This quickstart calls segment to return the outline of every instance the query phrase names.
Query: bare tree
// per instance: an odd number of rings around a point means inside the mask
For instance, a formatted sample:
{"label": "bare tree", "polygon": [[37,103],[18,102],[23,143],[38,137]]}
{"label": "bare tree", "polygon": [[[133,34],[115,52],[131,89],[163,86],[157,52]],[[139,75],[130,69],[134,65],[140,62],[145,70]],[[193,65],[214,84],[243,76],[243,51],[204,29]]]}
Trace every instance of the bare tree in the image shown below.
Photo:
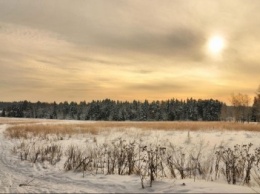
{"label": "bare tree", "polygon": [[232,93],[231,96],[231,103],[233,107],[233,114],[236,121],[248,121],[249,123],[250,117],[250,109],[249,105],[250,103],[250,99],[248,95],[246,94],[242,94],[240,93],[236,94]]}
{"label": "bare tree", "polygon": [[228,106],[225,104],[223,104],[221,108],[220,119],[223,121],[232,121],[233,115],[233,108],[232,106]]}

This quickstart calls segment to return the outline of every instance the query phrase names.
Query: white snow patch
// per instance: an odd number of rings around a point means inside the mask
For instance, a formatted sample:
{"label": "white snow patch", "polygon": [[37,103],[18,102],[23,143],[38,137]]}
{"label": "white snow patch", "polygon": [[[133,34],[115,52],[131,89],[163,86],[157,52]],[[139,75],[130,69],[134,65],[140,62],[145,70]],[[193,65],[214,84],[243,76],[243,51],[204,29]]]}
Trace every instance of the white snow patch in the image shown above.
{"label": "white snow patch", "polygon": [[[109,192],[116,193],[145,193],[149,192],[154,193],[260,193],[260,188],[256,186],[252,187],[237,185],[229,185],[223,180],[216,182],[201,180],[186,179],[182,180],[178,179],[164,178],[155,181],[152,187],[141,188],[140,177],[136,175],[125,176],[117,175],[104,175],[100,174],[94,175],[87,172],[83,178],[82,173],[66,172],[63,169],[64,159],[53,166],[46,164],[37,163],[33,164],[26,161],[21,161],[18,156],[11,153],[13,147],[20,140],[10,140],[5,138],[3,132],[9,125],[0,125],[0,193],[77,193],[81,192],[88,193],[105,193]],[[202,131],[190,132],[190,138],[187,142],[188,135],[188,131],[158,131],[154,130],[150,131],[141,131],[134,128],[130,128],[124,131],[115,129],[96,135],[87,134],[68,137],[58,142],[65,151],[67,146],[72,145],[85,146],[87,142],[92,142],[96,141],[100,144],[120,138],[124,138],[128,141],[141,141],[149,143],[171,142],[176,145],[185,146],[192,150],[202,142],[204,145],[204,149],[208,149],[220,144],[232,146],[236,144],[245,144],[252,143],[256,146],[259,146],[260,132],[230,131]],[[77,123],[80,121],[56,121],[56,123]],[[43,120],[40,123],[50,124],[49,120]]]}

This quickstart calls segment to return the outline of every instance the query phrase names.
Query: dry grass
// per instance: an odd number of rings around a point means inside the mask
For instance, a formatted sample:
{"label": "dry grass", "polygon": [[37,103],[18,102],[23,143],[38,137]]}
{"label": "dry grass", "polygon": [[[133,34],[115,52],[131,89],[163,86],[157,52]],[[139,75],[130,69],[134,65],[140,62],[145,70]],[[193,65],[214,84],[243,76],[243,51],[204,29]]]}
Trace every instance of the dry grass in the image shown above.
{"label": "dry grass", "polygon": [[86,133],[97,134],[98,130],[96,127],[90,127],[86,126],[82,127],[81,125],[77,124],[33,124],[29,125],[17,125],[9,127],[5,132],[6,135],[12,138],[19,138],[24,137],[22,138],[27,138],[32,135],[33,136],[43,136],[43,137],[49,134],[64,135],[69,135]]}
{"label": "dry grass", "polygon": [[[9,125],[18,124],[29,124],[42,123],[42,122],[47,120],[43,119],[35,119],[19,118],[14,118],[0,117],[0,124],[11,124]],[[57,120],[48,120],[48,122],[57,122]]]}
{"label": "dry grass", "polygon": [[194,131],[203,130],[201,131],[210,130],[234,130],[255,131],[260,132],[260,124],[252,123],[246,123],[224,122],[187,122],[189,121],[181,122],[93,122],[71,123],[64,123],[60,124],[51,122],[47,124],[36,124],[40,122],[38,121],[35,123],[25,123],[17,125],[17,124],[10,127],[6,130],[6,135],[12,138],[22,138],[20,137],[28,138],[29,133],[34,136],[41,135],[47,136],[47,134],[68,135],[79,134],[86,133],[97,134],[101,131],[106,130],[116,129],[121,130],[125,130],[129,128],[136,128],[142,130],[185,130]]}
{"label": "dry grass", "polygon": [[[135,128],[146,130],[188,130],[192,131],[203,130],[236,130],[255,131],[259,131],[260,133],[260,125],[255,123],[248,123],[226,122],[195,122],[191,121],[175,122],[165,122],[161,121],[163,122],[98,122],[91,125],[93,125],[98,128],[105,129],[113,128],[124,129],[132,127]],[[85,125],[87,124],[83,124],[83,126]]]}

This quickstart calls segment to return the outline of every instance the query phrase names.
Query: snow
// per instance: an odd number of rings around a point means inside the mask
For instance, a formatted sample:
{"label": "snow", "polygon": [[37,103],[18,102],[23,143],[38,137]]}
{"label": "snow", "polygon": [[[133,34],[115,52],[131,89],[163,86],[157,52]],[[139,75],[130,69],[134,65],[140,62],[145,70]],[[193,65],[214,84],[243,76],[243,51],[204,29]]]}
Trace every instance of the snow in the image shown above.
{"label": "snow", "polygon": [[[86,173],[83,178],[82,173],[70,171],[66,172],[63,169],[63,165],[62,161],[53,166],[49,165],[45,165],[38,163],[33,164],[27,161],[21,161],[17,155],[10,153],[12,149],[20,140],[11,140],[6,138],[3,133],[9,125],[4,124],[0,126],[0,193],[78,193],[82,192],[87,193],[145,193],[149,192],[154,193],[260,193],[260,188],[257,184],[250,187],[245,185],[233,185],[227,184],[225,180],[220,180],[216,181],[195,179],[186,179],[160,178],[154,182],[152,187],[147,186],[143,189],[141,188],[140,177],[136,175],[107,175]],[[59,142],[63,149],[72,144],[76,144],[83,147],[88,142],[92,142],[95,136],[97,142],[101,144],[121,137],[130,140],[141,140],[145,142],[172,142],[176,145],[184,146],[192,150],[197,148],[195,147],[203,142],[204,149],[208,149],[221,144],[232,146],[236,144],[247,144],[251,142],[256,146],[259,146],[260,132],[236,131],[198,131],[190,132],[190,137],[188,141],[187,131],[162,131],[150,130],[142,131],[134,128],[130,128],[124,131],[115,129],[96,135],[86,134],[69,137]],[[53,123],[77,123],[77,121],[57,121]],[[43,120],[38,123],[51,123],[47,120]]]}

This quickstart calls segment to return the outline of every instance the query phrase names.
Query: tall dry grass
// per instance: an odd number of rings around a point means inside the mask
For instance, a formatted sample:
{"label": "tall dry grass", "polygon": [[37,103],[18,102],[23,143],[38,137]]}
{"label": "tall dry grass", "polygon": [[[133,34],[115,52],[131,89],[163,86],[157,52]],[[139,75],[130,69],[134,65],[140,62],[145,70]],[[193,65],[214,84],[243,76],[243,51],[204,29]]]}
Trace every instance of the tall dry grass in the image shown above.
{"label": "tall dry grass", "polygon": [[43,121],[47,121],[48,123],[52,122],[56,122],[59,120],[52,120],[42,119],[38,119],[22,118],[14,118],[0,117],[0,124],[11,124],[9,125],[18,124],[27,124],[38,123],[42,123]]}
{"label": "tall dry grass", "polygon": [[86,133],[97,134],[98,130],[96,127],[91,127],[85,126],[83,127],[79,125],[75,124],[32,124],[28,125],[18,125],[12,126],[6,129],[5,134],[6,135],[12,138],[27,138],[33,136],[47,136],[48,134],[65,135],[69,135]]}
{"label": "tall dry grass", "polygon": [[260,124],[252,123],[247,123],[225,122],[192,122],[186,121],[184,122],[93,122],[71,123],[57,123],[39,124],[31,123],[29,124],[15,125],[8,128],[5,133],[8,136],[12,138],[28,138],[29,134],[34,136],[41,135],[53,134],[66,135],[81,134],[86,133],[97,134],[102,131],[107,130],[115,129],[120,130],[126,130],[130,128],[136,128],[142,130],[184,130],[195,131],[202,130],[200,131],[211,130],[233,130],[242,131],[240,130],[249,131],[255,131],[260,132]]}

